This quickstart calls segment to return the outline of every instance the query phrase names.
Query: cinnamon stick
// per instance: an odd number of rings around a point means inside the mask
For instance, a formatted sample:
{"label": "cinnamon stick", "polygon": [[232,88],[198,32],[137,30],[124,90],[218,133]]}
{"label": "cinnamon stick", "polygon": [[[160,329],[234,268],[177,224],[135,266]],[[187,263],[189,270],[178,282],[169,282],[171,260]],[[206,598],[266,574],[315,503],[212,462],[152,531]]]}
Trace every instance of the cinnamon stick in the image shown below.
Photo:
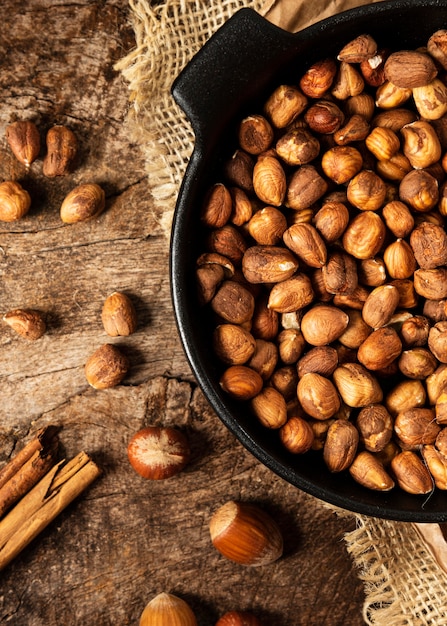
{"label": "cinnamon stick", "polygon": [[57,426],[47,426],[39,431],[35,437],[8,463],[0,471],[0,517],[35,485],[45,474],[55,462],[59,443],[57,436]]}
{"label": "cinnamon stick", "polygon": [[101,471],[85,452],[81,452],[66,464],[62,461],[52,467],[45,475],[5,516],[0,522],[0,571],[6,567],[51,521],[100,475]]}

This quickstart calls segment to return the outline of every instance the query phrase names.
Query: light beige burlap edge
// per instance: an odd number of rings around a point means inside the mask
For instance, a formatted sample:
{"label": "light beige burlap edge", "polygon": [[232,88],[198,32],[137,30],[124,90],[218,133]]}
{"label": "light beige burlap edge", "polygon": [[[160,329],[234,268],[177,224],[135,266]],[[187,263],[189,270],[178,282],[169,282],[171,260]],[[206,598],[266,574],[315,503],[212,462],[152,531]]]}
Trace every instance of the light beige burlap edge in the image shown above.
{"label": "light beige burlap edge", "polygon": [[[168,242],[172,218],[179,188],[194,144],[194,136],[184,114],[173,101],[170,92],[172,80],[215,31],[240,8],[251,7],[281,27],[296,31],[324,17],[352,7],[378,0],[272,0],[161,0],[155,3],[148,0],[129,0],[130,14],[136,38],[136,48],[115,66],[128,84],[130,105],[127,120],[129,133],[144,155],[157,219]],[[345,536],[346,545],[364,585],[366,597],[362,614],[366,624],[377,626],[447,626],[447,575],[438,565],[429,546],[414,524],[401,523],[355,515],[356,529]],[[337,514],[353,516],[347,512],[336,510]]]}

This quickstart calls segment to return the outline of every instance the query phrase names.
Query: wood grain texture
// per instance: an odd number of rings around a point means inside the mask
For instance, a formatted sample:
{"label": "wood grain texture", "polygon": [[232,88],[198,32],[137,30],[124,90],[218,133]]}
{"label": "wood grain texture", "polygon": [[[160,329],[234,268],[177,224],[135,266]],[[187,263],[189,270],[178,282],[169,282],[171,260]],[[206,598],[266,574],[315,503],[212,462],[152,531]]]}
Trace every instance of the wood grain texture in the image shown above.
{"label": "wood grain texture", "polygon": [[[362,625],[363,588],[343,545],[343,533],[353,528],[352,518],[337,515],[322,503],[290,486],[257,462],[228,432],[209,407],[195,383],[178,340],[169,294],[168,249],[138,146],[132,143],[126,125],[129,92],[121,76],[113,71],[113,64],[134,46],[127,0],[66,3],[54,0],[4,1],[1,6],[0,71],[0,180],[18,179],[32,196],[32,209],[21,222],[0,225],[0,314],[18,306],[40,309],[46,317],[49,331],[37,342],[28,342],[0,323],[0,464],[4,462],[44,424],[62,425],[60,437],[67,459],[84,449],[103,468],[103,475],[56,519],[0,576],[0,623],[17,626],[106,625],[136,624],[145,604],[157,593],[169,590],[190,602],[201,626],[212,626],[224,612],[237,608],[255,611],[266,625],[285,626],[314,625]],[[210,545],[208,525],[212,512],[230,498],[258,502],[275,517],[284,532],[285,556],[270,567],[245,568],[224,560]],[[27,172],[12,156],[5,140],[5,126],[15,119],[34,119],[43,135],[55,123],[67,124],[78,135],[80,148],[76,170],[65,178],[47,179],[42,174],[42,155]],[[166,481],[148,482],[136,475],[127,461],[126,444],[134,432],[147,424],[176,424],[189,436],[193,459],[183,473]],[[82,368],[89,354],[105,341],[120,345],[132,361],[130,374],[118,388],[97,392],[87,385]],[[59,206],[66,192],[81,182],[99,182],[106,191],[106,211],[89,223],[67,226],[60,221]],[[115,290],[125,291],[135,303],[139,320],[137,332],[128,338],[107,338],[99,317],[105,297]]]}

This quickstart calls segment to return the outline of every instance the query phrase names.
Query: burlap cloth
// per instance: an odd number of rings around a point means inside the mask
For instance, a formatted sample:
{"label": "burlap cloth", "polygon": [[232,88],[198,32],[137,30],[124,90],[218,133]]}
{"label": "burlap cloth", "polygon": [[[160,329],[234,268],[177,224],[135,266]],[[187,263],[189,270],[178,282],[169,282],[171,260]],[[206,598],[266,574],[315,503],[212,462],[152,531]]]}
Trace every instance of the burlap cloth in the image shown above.
{"label": "burlap cloth", "polygon": [[[130,10],[137,43],[136,48],[116,65],[128,84],[131,104],[127,120],[129,131],[144,153],[158,221],[166,237],[167,253],[171,220],[180,183],[193,147],[194,137],[188,122],[171,97],[170,90],[173,79],[197,51],[220,26],[240,8],[251,7],[279,26],[294,32],[330,15],[359,5],[368,4],[369,0],[154,0],[129,0]],[[445,542],[438,526],[434,524],[414,525],[355,515],[357,529],[345,535],[346,547],[354,562],[364,586],[366,597],[363,613],[365,623],[378,626],[447,626],[447,564]]]}

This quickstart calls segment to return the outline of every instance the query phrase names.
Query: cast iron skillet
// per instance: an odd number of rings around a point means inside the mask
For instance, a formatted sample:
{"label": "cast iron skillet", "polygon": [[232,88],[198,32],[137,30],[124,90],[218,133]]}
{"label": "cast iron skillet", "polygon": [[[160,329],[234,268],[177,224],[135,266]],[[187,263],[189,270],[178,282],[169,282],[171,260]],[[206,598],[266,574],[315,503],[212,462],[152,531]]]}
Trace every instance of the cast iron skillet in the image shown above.
{"label": "cast iron skillet", "polygon": [[172,227],[170,270],[172,298],[179,334],[188,360],[199,385],[218,416],[228,428],[255,457],[278,475],[298,488],[330,504],[361,514],[400,521],[439,522],[447,521],[447,492],[436,491],[430,497],[409,495],[397,488],[387,493],[372,492],[356,484],[347,473],[331,474],[325,467],[321,453],[294,455],[286,452],[277,438],[277,433],[259,425],[246,406],[232,401],[221,391],[218,382],[220,369],[210,349],[210,333],[206,316],[197,304],[194,274],[196,257],[202,250],[198,211],[206,191],[211,184],[221,180],[222,163],[233,154],[236,144],[235,128],[245,114],[257,112],[273,88],[283,82],[297,83],[298,78],[311,63],[327,56],[335,56],[344,44],[359,34],[370,33],[380,45],[396,49],[413,49],[425,44],[429,36],[438,29],[447,27],[447,1],[434,0],[412,1],[392,0],[350,10],[320,22],[296,34],[291,34],[276,27],[250,9],[241,9],[216,32],[176,79],[172,88],[173,97],[187,115],[195,133],[195,146],[179,194]]}

